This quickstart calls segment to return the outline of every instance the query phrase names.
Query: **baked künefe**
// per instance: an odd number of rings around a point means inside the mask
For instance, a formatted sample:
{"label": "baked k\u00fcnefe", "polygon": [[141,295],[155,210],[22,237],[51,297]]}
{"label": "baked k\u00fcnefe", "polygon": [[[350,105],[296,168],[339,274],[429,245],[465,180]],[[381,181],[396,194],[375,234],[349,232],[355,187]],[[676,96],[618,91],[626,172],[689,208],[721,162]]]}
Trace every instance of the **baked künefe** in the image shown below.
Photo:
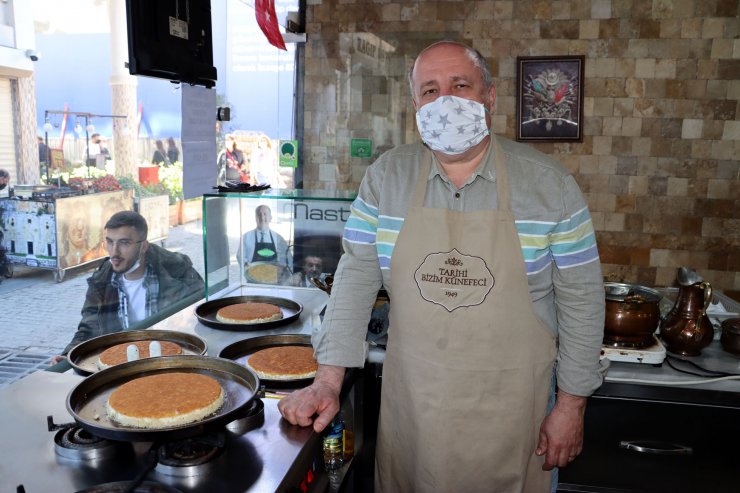
{"label": "baked k\u00fcnefe", "polygon": [[315,376],[318,365],[313,355],[313,348],[309,346],[289,345],[271,347],[257,351],[249,356],[246,362],[247,367],[254,371],[259,378],[275,380],[289,380],[311,378]]}
{"label": "baked k\u00fcnefe", "polygon": [[248,276],[254,281],[259,283],[274,284],[278,284],[279,273],[278,266],[273,264],[255,264],[248,267]]}
{"label": "baked k\u00fcnefe", "polygon": [[[100,370],[123,363],[128,361],[127,354],[127,347],[134,344],[138,349],[140,359],[146,358],[150,357],[149,350],[152,341],[133,341],[112,346],[101,353],[96,363]],[[161,348],[161,355],[166,356],[179,355],[183,353],[182,347],[177,343],[166,341],[159,341]]]}
{"label": "baked k\u00fcnefe", "polygon": [[218,310],[216,314],[216,319],[221,322],[236,324],[253,324],[266,322],[283,319],[283,315],[281,309],[276,305],[268,303],[254,302],[248,302],[244,303],[239,303],[226,306]]}
{"label": "baked k\u00fcnefe", "polygon": [[159,429],[192,423],[201,420],[217,411],[224,403],[224,392],[219,382],[212,377],[198,373],[182,372],[168,372],[137,378],[125,383],[112,392],[107,402],[107,415],[113,421],[121,425],[142,428]]}

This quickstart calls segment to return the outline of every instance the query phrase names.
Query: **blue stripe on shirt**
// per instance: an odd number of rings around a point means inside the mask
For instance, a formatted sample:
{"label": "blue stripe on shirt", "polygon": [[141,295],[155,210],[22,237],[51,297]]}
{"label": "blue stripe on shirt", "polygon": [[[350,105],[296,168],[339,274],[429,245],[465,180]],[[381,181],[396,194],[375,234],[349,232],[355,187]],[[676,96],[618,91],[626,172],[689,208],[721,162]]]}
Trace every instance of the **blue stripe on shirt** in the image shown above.
{"label": "blue stripe on shirt", "polygon": [[[532,221],[515,221],[528,276],[542,272],[554,262],[558,268],[565,269],[581,265],[598,260],[596,242],[589,212],[585,207],[570,217],[558,222]],[[378,209],[357,198],[352,206],[352,211],[344,231],[344,240],[356,244],[375,245],[377,252],[380,269],[389,269],[392,255],[399,233],[403,225],[403,218],[384,216],[378,216]]]}

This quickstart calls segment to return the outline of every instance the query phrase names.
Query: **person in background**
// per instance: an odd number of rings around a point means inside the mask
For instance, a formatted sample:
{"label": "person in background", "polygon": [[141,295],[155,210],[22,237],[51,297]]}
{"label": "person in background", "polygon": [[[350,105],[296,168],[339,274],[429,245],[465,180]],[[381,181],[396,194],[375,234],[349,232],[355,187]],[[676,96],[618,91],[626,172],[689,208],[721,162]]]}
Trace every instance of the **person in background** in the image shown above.
{"label": "person in background", "polygon": [[167,157],[170,164],[174,164],[174,163],[179,161],[179,156],[180,152],[176,145],[174,138],[170,137],[167,140]]}
{"label": "person in background", "polygon": [[[489,133],[496,94],[485,59],[475,50],[458,42],[442,41],[425,48],[413,63],[409,77],[418,130],[424,143],[405,144],[383,154],[367,171],[343,234],[344,252],[334,276],[332,292],[320,330],[312,337],[319,368],[312,384],[285,397],[278,404],[280,412],[291,423],[323,431],[339,410],[339,395],[346,367],[363,367],[368,348],[367,331],[373,303],[381,286],[387,290],[392,306],[384,364],[374,484],[377,492],[440,491],[548,492],[553,488],[552,468],[566,466],[581,452],[586,398],[601,385],[606,364],[600,362],[605,300],[600,264],[590,213],[574,178],[560,163],[528,146]],[[557,397],[548,414],[548,402],[554,394],[553,371],[557,360]]]}
{"label": "person in background", "polygon": [[204,296],[204,283],[201,277],[195,270],[189,257],[183,254],[169,251],[146,241],[148,229],[146,221],[140,214],[132,211],[122,211],[113,215],[105,225],[105,236],[109,258],[101,264],[88,280],[88,288],[82,312],[82,319],[74,336],[62,354],[53,358],[52,363],[57,363],[77,344],[97,336],[144,327],[143,322],[162,311],[169,311],[193,303]]}
{"label": "person in background", "polygon": [[271,215],[271,210],[268,206],[263,204],[257,207],[255,211],[256,228],[245,233],[242,238],[243,256],[242,264],[246,266],[254,262],[273,262],[282,266],[286,266],[291,273],[293,268],[293,257],[288,244],[284,238],[278,233],[270,229]]}
{"label": "person in background", "polygon": [[152,160],[152,164],[159,166],[166,166],[170,164],[167,157],[167,153],[161,140],[157,139],[155,142],[155,150],[153,154]]}
{"label": "person in background", "polygon": [[84,152],[85,162],[88,166],[94,166],[98,167],[99,163],[104,163],[105,159],[104,157],[98,159],[98,156],[103,156],[101,142],[101,138],[99,133],[93,133],[90,137],[89,145],[85,148]]}
{"label": "person in background", "polygon": [[49,148],[42,137],[38,136],[37,139],[38,144],[39,160],[39,164],[43,170],[49,164],[50,158],[49,152]]}
{"label": "person in background", "polygon": [[238,144],[233,135],[226,135],[224,150],[219,155],[218,160],[220,183],[227,181],[249,182],[249,176],[243,152],[238,148]]}
{"label": "person in background", "polygon": [[10,175],[8,171],[4,169],[0,169],[0,198],[5,198],[13,196],[13,191],[9,184],[10,182]]}
{"label": "person in background", "polygon": [[111,160],[111,157],[110,152],[107,146],[107,139],[103,136],[99,136],[100,154],[104,156],[105,161]]}
{"label": "person in background", "polygon": [[268,184],[274,187],[278,185],[276,173],[276,153],[272,146],[270,139],[265,135],[261,135],[252,151],[251,158],[251,167],[254,176],[255,184]]}
{"label": "person in background", "polygon": [[312,278],[319,278],[323,271],[323,261],[320,256],[312,255],[306,255],[303,261],[302,270],[293,274],[288,281],[288,285],[295,287],[315,287],[310,280]]}

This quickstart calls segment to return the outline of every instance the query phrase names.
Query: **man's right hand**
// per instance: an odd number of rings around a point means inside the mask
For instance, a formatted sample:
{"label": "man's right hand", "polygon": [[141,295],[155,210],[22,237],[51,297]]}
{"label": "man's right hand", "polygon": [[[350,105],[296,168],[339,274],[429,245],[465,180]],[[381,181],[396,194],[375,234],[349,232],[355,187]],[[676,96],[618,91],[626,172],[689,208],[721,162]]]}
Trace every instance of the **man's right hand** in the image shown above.
{"label": "man's right hand", "polygon": [[339,397],[345,370],[343,367],[320,365],[313,383],[309,386],[296,391],[285,397],[278,404],[278,408],[284,418],[292,424],[302,426],[308,426],[312,424],[315,431],[319,433],[325,429],[340,409]]}

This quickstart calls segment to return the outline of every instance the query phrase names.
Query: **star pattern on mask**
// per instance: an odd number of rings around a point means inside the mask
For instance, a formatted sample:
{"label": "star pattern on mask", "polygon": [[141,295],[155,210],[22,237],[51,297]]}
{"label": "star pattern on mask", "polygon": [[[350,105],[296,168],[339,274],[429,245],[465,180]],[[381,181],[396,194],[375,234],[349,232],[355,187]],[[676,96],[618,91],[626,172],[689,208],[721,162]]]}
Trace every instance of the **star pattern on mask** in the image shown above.
{"label": "star pattern on mask", "polygon": [[441,124],[443,129],[445,129],[448,124],[450,123],[448,118],[448,114],[443,114],[445,115],[440,115],[439,121],[437,123]]}

